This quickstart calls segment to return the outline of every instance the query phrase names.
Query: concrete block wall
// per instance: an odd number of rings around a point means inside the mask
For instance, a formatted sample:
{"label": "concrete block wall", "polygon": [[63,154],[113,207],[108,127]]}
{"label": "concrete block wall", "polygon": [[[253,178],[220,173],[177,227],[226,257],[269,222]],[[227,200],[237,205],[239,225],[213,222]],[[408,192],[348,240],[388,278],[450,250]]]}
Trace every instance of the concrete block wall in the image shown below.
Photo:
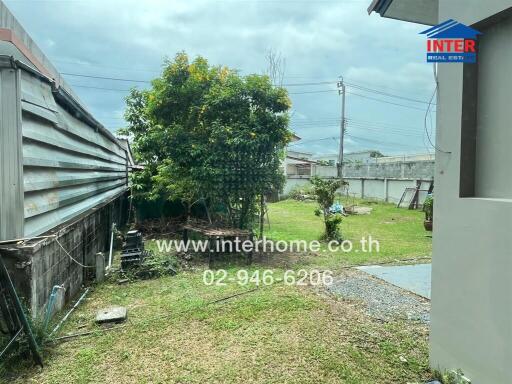
{"label": "concrete block wall", "polygon": [[63,285],[65,289],[64,303],[68,302],[76,296],[82,286],[91,281],[94,276],[95,257],[96,253],[107,251],[109,246],[110,231],[113,221],[120,225],[126,220],[126,199],[123,195],[79,217],[72,222],[52,230],[49,234],[59,232],[57,240],[70,255],[81,264],[93,268],[85,268],[72,260],[53,238],[32,241],[25,245],[5,247],[0,249],[19,294],[30,309],[33,316],[41,315],[44,311],[52,289],[56,285]]}
{"label": "concrete block wall", "polygon": [[[420,189],[428,189],[432,179],[425,180],[421,180],[410,178],[397,179],[387,178],[373,178],[351,177],[343,179],[349,183],[347,192],[349,196],[361,198],[367,198],[381,200],[387,202],[398,203],[400,200],[406,188],[414,188],[420,182]],[[427,192],[419,192],[419,203],[422,204],[427,195]]]}
{"label": "concrete block wall", "polygon": [[[358,198],[365,198],[381,200],[387,202],[398,203],[407,187],[416,187],[418,181],[421,181],[421,189],[428,189],[430,182],[434,178],[429,178],[424,180],[413,178],[401,178],[359,177],[345,177],[344,179],[348,184],[348,189],[339,192]],[[286,198],[292,190],[299,188],[306,188],[311,185],[309,176],[288,178],[281,198]],[[419,197],[419,203],[422,204],[427,194],[426,192],[420,192]]]}
{"label": "concrete block wall", "polygon": [[367,164],[353,163],[344,163],[343,168],[343,173],[344,177],[384,178],[394,178],[429,179],[433,179],[435,168],[435,161],[431,160],[427,160],[425,161],[400,161],[396,162]]}

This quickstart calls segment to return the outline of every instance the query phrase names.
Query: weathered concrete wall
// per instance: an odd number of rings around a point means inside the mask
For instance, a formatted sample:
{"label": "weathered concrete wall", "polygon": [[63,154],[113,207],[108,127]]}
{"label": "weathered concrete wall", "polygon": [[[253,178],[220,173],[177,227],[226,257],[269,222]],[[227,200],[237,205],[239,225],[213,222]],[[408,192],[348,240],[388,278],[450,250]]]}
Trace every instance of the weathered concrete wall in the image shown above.
{"label": "weathered concrete wall", "polygon": [[308,176],[290,176],[286,178],[286,183],[284,187],[283,192],[279,195],[282,197],[286,197],[292,191],[299,188],[301,189],[310,186],[310,177]]}
{"label": "weathered concrete wall", "polygon": [[[345,178],[344,180],[349,183],[346,193],[350,196],[361,198],[367,198],[381,200],[387,202],[391,202],[395,203],[399,202],[402,195],[406,188],[411,188],[416,187],[417,183],[421,181],[420,189],[428,189],[431,180],[406,179],[378,178],[358,178]],[[422,204],[427,195],[427,192],[419,192],[419,203]]]}
{"label": "weathered concrete wall", "polygon": [[[430,181],[434,179],[430,177],[424,179],[420,178],[398,178],[376,177],[345,177],[344,179],[348,184],[348,188],[339,192],[358,198],[367,198],[381,200],[387,202],[398,203],[406,188],[410,188],[415,187],[420,182],[420,189],[429,189]],[[289,176],[286,181],[285,188],[280,198],[286,198],[294,189],[306,189],[311,186],[309,176]],[[422,204],[427,195],[427,192],[419,192],[419,203]],[[324,177],[329,178],[335,177],[333,176]]]}
{"label": "weathered concrete wall", "polygon": [[400,178],[423,179],[432,179],[434,175],[435,161],[431,160],[425,161],[405,161],[366,164],[354,163],[344,163],[343,168],[343,173],[344,177],[385,178]]}
{"label": "weathered concrete wall", "polygon": [[57,240],[70,255],[81,264],[93,268],[85,268],[73,261],[59,245],[53,237],[41,240],[33,240],[24,245],[4,247],[0,249],[19,294],[31,310],[33,316],[41,314],[45,308],[53,286],[58,285],[63,285],[65,289],[65,302],[69,301],[79,292],[80,288],[94,277],[95,254],[99,252],[108,251],[110,230],[113,222],[122,225],[126,219],[126,199],[124,195],[114,200],[106,203],[79,217],[72,222],[56,228],[47,234],[58,233]]}

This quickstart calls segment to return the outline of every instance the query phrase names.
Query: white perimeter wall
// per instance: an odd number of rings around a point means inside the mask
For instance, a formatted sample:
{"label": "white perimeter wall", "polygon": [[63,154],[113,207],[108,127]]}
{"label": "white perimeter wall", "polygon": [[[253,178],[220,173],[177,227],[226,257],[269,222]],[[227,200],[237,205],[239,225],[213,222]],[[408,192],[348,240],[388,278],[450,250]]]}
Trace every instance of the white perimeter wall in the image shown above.
{"label": "white perimeter wall", "polygon": [[[381,200],[383,201],[397,203],[400,199],[405,189],[409,187],[414,187],[418,184],[416,179],[360,178],[344,178],[349,184],[348,191],[348,195],[360,198],[367,198]],[[282,196],[287,196],[293,190],[299,188],[307,188],[311,185],[309,181],[309,177],[288,177]],[[419,203],[422,204],[426,196],[427,192],[420,192]],[[422,181],[420,189],[428,189],[429,181]],[[342,193],[347,194],[346,190]]]}

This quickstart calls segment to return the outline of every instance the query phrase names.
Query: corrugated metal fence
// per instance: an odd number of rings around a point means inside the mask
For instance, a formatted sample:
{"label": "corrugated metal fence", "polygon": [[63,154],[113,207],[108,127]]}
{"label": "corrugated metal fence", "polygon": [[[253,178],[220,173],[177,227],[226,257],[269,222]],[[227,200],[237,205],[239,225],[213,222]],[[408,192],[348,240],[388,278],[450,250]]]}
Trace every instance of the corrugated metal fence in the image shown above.
{"label": "corrugated metal fence", "polygon": [[125,150],[117,143],[104,136],[83,122],[75,118],[63,108],[55,102],[50,85],[43,83],[28,73],[22,72],[21,82],[23,153],[24,215],[25,222],[24,231],[25,236],[37,235],[93,207],[99,203],[115,196],[125,191],[127,184],[127,159]]}

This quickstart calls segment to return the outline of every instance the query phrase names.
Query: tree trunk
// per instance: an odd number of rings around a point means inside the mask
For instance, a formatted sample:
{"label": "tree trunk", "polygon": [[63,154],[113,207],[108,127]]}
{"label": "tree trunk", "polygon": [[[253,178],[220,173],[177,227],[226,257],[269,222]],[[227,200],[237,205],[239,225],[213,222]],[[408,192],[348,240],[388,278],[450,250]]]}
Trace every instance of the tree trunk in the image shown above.
{"label": "tree trunk", "polygon": [[185,202],[186,206],[186,223],[189,223],[191,214],[191,206],[192,208],[190,201],[187,201]]}
{"label": "tree trunk", "polygon": [[261,195],[260,204],[260,208],[259,227],[259,234],[260,240],[263,236],[264,225],[265,207],[265,200],[263,192]]}

